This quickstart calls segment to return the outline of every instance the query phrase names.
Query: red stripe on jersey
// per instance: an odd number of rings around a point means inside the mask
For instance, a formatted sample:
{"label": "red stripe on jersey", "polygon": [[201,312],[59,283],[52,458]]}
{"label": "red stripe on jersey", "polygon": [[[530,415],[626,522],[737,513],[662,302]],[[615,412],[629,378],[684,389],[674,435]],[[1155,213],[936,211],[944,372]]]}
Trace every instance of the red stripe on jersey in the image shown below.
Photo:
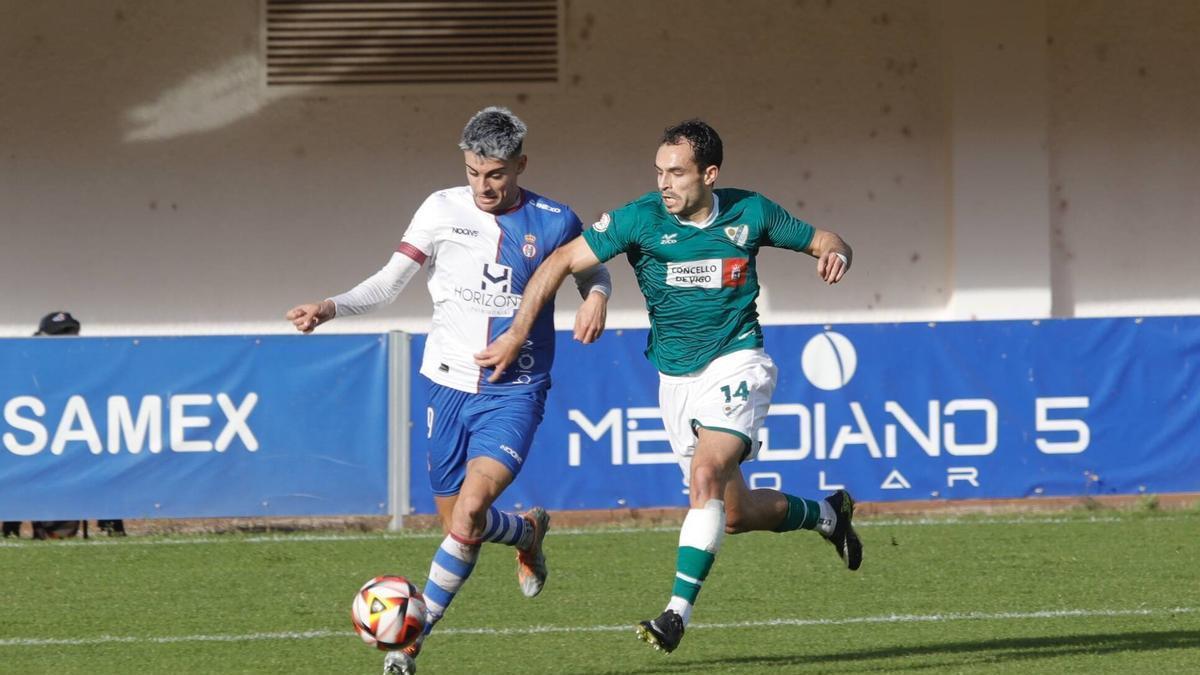
{"label": "red stripe on jersey", "polygon": [[422,264],[428,258],[426,254],[416,247],[406,242],[402,242],[397,248],[397,252],[410,258],[419,264]]}
{"label": "red stripe on jersey", "polygon": [[496,250],[496,254],[495,258],[496,262],[500,262],[502,245],[504,237],[504,231],[495,215],[493,215],[493,220],[497,228],[498,233]]}
{"label": "red stripe on jersey", "polygon": [[[492,214],[493,220],[497,228],[498,233],[495,259],[498,264],[500,262],[502,245],[504,237],[504,232],[496,216]],[[484,337],[485,341],[484,350],[491,342],[493,317],[488,317],[486,331]],[[485,370],[481,367],[478,375],[475,394],[481,392],[485,382]],[[509,212],[520,207],[520,203]],[[510,275],[509,284],[514,283]],[[525,193],[522,190],[522,202]]]}
{"label": "red stripe on jersey", "polygon": [[748,258],[728,258],[722,260],[722,287],[739,287],[745,284],[748,271]]}
{"label": "red stripe on jersey", "polygon": [[[475,384],[475,393],[477,394],[481,392],[485,378],[485,373],[484,368],[480,367],[479,370],[479,375]],[[487,321],[487,326],[485,332],[485,341],[484,348],[485,350],[491,341],[492,324],[493,318],[488,316]]]}

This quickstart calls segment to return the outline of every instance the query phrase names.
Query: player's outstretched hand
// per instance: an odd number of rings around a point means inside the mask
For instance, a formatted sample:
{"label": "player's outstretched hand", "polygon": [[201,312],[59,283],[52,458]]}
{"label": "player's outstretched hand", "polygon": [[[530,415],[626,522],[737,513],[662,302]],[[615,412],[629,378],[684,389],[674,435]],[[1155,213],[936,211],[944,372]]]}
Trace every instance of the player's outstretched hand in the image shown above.
{"label": "player's outstretched hand", "polygon": [[306,334],[310,333],[318,326],[334,318],[336,309],[328,299],[318,303],[313,303],[298,305],[286,313],[285,318],[293,323],[296,329]]}
{"label": "player's outstretched hand", "polygon": [[832,251],[828,251],[819,257],[817,264],[817,274],[828,284],[834,284],[840,281],[848,270],[850,266],[849,261],[844,254],[839,253]]}
{"label": "player's outstretched hand", "polygon": [[488,381],[493,383],[498,381],[503,375],[507,368],[517,357],[524,341],[514,336],[507,331],[499,336],[482,351],[474,355],[475,363],[482,368],[494,368],[494,372],[489,376]]}
{"label": "player's outstretched hand", "polygon": [[582,304],[576,314],[574,332],[574,339],[584,344],[589,344],[599,339],[605,329],[606,319],[607,297],[601,292],[592,292]]}

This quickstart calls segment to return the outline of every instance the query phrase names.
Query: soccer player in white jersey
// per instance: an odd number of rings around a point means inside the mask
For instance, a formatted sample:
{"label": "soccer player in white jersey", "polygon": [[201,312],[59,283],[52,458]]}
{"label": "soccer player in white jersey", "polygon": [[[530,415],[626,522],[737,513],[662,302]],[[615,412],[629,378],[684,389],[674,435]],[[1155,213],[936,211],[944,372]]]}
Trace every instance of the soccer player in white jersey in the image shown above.
{"label": "soccer player in white jersey", "polygon": [[[581,221],[569,207],[517,186],[528,159],[522,152],[526,125],[506,108],[489,107],[472,116],[460,137],[469,185],[433,192],[417,210],[398,248],[384,268],[349,291],[317,303],[296,306],[285,316],[305,334],[332,318],[369,312],[394,300],[422,264],[428,263],[428,287],[435,308],[420,371],[429,381],[428,452],[431,487],[446,536],[436,551],[423,593],[428,608],[426,636],[472,572],[483,542],[496,542],[517,548],[519,586],[527,597],[538,595],[548,576],[542,545],[550,517],[540,506],[519,515],[498,510],[492,504],[519,473],[543,414],[554,351],[553,305],[545,300],[527,330],[514,367],[499,376],[475,364],[472,355],[510,327],[524,288],[539,264],[558,248],[580,236]],[[595,341],[603,331],[610,284],[607,270],[598,263],[575,274],[583,302],[576,316],[574,338],[586,344]],[[384,673],[413,673],[424,636],[413,648],[388,653]]]}
{"label": "soccer player in white jersey", "polygon": [[758,530],[784,531],[815,529],[833,544],[847,567],[854,571],[862,562],[862,544],[852,526],[853,500],[843,489],[819,502],[768,489],[749,489],[738,465],[758,453],[757,434],[766,416],[776,381],[776,366],[765,352],[755,302],[759,289],[755,257],[761,246],[773,246],[803,252],[817,258],[816,274],[828,284],[838,283],[850,266],[853,252],[837,234],[817,229],[791,216],[779,205],[752,191],[715,188],[723,153],[719,135],[703,121],[690,120],[665,130],[655,158],[659,189],[605,215],[580,238],[552,254],[526,286],[521,308],[510,329],[475,358],[480,367],[494,367],[494,377],[501,377],[513,363],[539,309],[553,294],[569,271],[586,269],[626,252],[648,307],[651,329],[646,354],[660,372],[660,405],[668,435],[689,487],[690,508],[681,528],[673,593],[662,615],[637,625],[639,637],[667,653],[678,647],[700,590],[716,557],[723,535]]}

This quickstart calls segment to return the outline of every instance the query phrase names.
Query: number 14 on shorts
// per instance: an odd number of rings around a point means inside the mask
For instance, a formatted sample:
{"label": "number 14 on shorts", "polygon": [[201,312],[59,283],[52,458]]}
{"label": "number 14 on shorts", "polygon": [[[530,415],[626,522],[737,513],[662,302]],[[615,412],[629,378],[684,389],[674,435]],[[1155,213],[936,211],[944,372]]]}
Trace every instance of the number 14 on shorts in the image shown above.
{"label": "number 14 on shorts", "polygon": [[749,395],[749,390],[746,381],[742,380],[738,385],[736,389],[731,390],[731,386],[727,385],[721,386],[720,389],[724,395],[724,403],[730,403],[735,396],[744,402],[748,401]]}

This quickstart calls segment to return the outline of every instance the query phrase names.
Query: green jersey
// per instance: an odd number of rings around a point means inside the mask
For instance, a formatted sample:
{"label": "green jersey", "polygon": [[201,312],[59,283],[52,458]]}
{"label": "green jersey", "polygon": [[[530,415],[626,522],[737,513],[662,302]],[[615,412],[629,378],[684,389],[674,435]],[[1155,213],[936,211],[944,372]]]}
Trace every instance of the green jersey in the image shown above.
{"label": "green jersey", "polygon": [[703,227],[682,223],[667,211],[658,192],[652,192],[604,216],[582,235],[601,262],[625,252],[645,298],[651,326],[646,355],[661,373],[678,376],[699,370],[718,357],[737,350],[762,347],[762,333],[755,303],[759,290],[755,259],[761,246],[804,250],[812,240],[814,229],[759,193],[734,189],[714,189],[715,220]]}

